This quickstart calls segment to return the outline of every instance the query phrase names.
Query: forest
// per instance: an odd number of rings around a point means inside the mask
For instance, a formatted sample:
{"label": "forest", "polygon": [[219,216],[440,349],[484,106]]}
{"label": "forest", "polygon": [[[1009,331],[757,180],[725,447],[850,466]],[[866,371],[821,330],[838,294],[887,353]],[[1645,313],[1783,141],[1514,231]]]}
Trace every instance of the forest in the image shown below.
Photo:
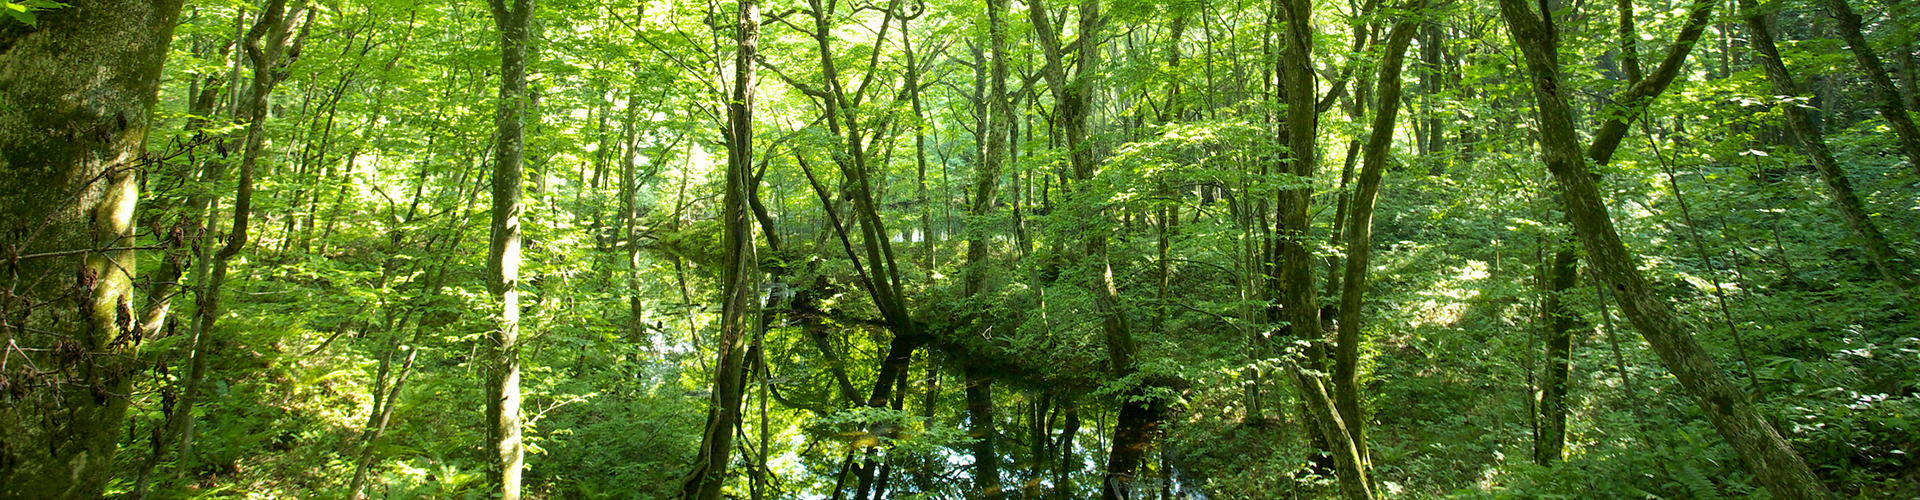
{"label": "forest", "polygon": [[1920,1],[1904,0],[897,0],[0,0],[0,499],[360,499],[995,500],[1920,498],[1920,82]]}

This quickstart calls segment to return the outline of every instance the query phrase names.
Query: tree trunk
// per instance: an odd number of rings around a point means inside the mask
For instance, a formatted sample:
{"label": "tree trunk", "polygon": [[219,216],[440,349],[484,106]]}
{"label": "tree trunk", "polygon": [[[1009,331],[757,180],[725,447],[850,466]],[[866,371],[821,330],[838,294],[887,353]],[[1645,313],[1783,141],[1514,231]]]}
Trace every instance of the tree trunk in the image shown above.
{"label": "tree trunk", "polygon": [[973,493],[966,498],[986,500],[997,500],[1004,497],[1004,488],[1001,483],[999,461],[996,448],[997,436],[992,388],[993,378],[974,365],[964,365],[966,397],[968,416],[968,436],[976,440],[971,449],[975,461],[972,472]]}
{"label": "tree trunk", "polygon": [[[1445,121],[1437,104],[1444,89],[1445,75],[1444,53],[1445,33],[1441,23],[1431,20],[1424,23],[1421,52],[1422,66],[1421,78],[1426,104],[1426,122],[1423,131],[1423,161],[1428,162],[1428,174],[1437,176],[1445,172],[1445,164],[1438,155],[1445,150]],[[1384,109],[1384,99],[1380,107]]]}
{"label": "tree trunk", "polygon": [[718,500],[726,480],[735,430],[740,423],[744,390],[743,370],[747,317],[754,305],[756,259],[751,217],[748,209],[749,183],[752,179],[753,125],[756,68],[755,61],[759,32],[759,4],[754,0],[741,0],[738,9],[738,25],[733,96],[727,103],[727,134],[728,160],[723,211],[725,262],[723,270],[723,299],[719,354],[713,376],[713,395],[698,455],[682,488],[682,498],[689,500]]}
{"label": "tree trunk", "polygon": [[1540,423],[1536,428],[1534,447],[1535,461],[1541,465],[1550,466],[1562,459],[1566,429],[1568,380],[1570,376],[1573,331],[1580,322],[1578,314],[1569,307],[1567,295],[1577,283],[1578,276],[1575,272],[1578,259],[1570,243],[1556,252],[1546,275],[1547,287],[1544,309],[1547,316],[1546,365],[1539,403]]}
{"label": "tree trunk", "polygon": [[[0,117],[0,234],[10,234],[5,265],[0,265],[10,284],[0,301],[0,345],[47,350],[30,353],[16,351],[4,374],[19,392],[0,408],[0,499],[99,499],[112,475],[117,432],[126,412],[140,341],[145,335],[133,312],[134,210],[149,111],[156,101],[161,69],[181,5],[178,0],[152,1],[76,0],[69,6],[39,12],[36,27],[11,26],[0,37],[0,100],[12,107]],[[23,384],[29,375],[48,384]]]}
{"label": "tree trunk", "polygon": [[1567,212],[1597,274],[1618,292],[1619,304],[1665,365],[1698,402],[1711,423],[1741,455],[1749,469],[1776,498],[1786,499],[1825,498],[1831,495],[1786,440],[1777,433],[1677,319],[1662,297],[1656,294],[1616,232],[1594,179],[1583,158],[1565,88],[1560,79],[1553,26],[1523,0],[1500,0],[1502,14],[1525,57],[1534,88],[1543,158],[1565,197]]}
{"label": "tree trunk", "polygon": [[489,293],[501,309],[493,336],[486,341],[488,446],[491,456],[490,477],[501,500],[520,500],[524,454],[520,400],[520,312],[518,287],[521,258],[521,225],[524,161],[524,124],[528,107],[526,76],[533,0],[489,0],[492,16],[499,34],[502,54],[501,81],[495,117],[496,133],[495,161],[492,176],[491,238],[487,273]]}
{"label": "tree trunk", "polygon": [[988,92],[986,97],[988,112],[984,125],[986,129],[986,147],[975,176],[969,215],[976,223],[968,226],[967,260],[963,296],[972,298],[982,291],[986,275],[985,270],[989,247],[987,231],[981,226],[996,204],[1000,173],[1005,162],[1009,139],[1007,126],[1011,120],[1006,84],[1008,71],[1006,61],[1008,57],[1005,19],[1008,8],[1008,0],[988,0],[987,7],[991,53],[992,57]]}
{"label": "tree trunk", "polygon": [[[158,332],[164,328],[171,334],[178,324],[171,320],[174,295],[182,288],[179,284],[189,268],[185,261],[197,252],[188,249],[190,241],[196,241],[204,235],[207,222],[203,214],[211,199],[206,190],[198,190],[185,200],[183,213],[175,221],[174,234],[162,243],[166,253],[163,267],[148,279],[157,286],[149,291],[149,304],[143,320],[143,331]],[[178,399],[175,386],[169,383],[162,388],[160,410],[165,417],[153,430],[152,444],[146,461],[140,465],[132,496],[136,500],[144,500],[148,498],[154,470],[166,455],[173,440],[172,432],[183,415],[173,410]],[[195,81],[189,94],[189,117],[183,130],[195,132],[193,144],[213,140],[202,128],[205,124],[203,117],[211,117],[227,83],[219,75],[211,75]],[[190,182],[199,170],[197,163],[189,162],[180,167],[175,175],[180,182]],[[158,369],[161,374],[167,373],[172,353],[163,351]],[[227,40],[217,53],[220,60],[229,55],[235,41]],[[202,46],[199,56],[210,59],[216,53],[211,48]],[[153,212],[170,212],[164,209]]]}
{"label": "tree trunk", "polygon": [[[1286,321],[1292,336],[1309,344],[1305,363],[1320,363],[1324,357],[1324,340],[1319,319],[1318,294],[1313,284],[1309,241],[1312,186],[1308,184],[1281,191],[1277,199],[1275,249],[1271,257],[1277,279],[1273,286],[1280,320]],[[1318,126],[1316,77],[1312,60],[1313,36],[1310,1],[1284,0],[1278,2],[1279,15],[1285,26],[1278,68],[1281,84],[1281,97],[1287,108],[1278,139],[1289,148],[1280,158],[1283,171],[1299,179],[1311,179],[1316,175]],[[1313,427],[1332,455],[1343,499],[1362,500],[1373,498],[1363,460],[1322,380],[1296,367],[1291,369]]]}
{"label": "tree trunk", "polygon": [[[1406,52],[1419,22],[1419,18],[1409,18],[1396,22],[1389,36],[1378,76],[1380,104],[1372,123],[1372,131],[1364,149],[1364,162],[1355,193],[1350,202],[1346,234],[1347,254],[1340,305],[1333,374],[1336,407],[1360,460],[1368,461],[1368,450],[1365,434],[1365,418],[1361,407],[1357,369],[1360,338],[1360,308],[1367,284],[1371,250],[1371,223],[1376,197],[1386,169],[1387,154],[1393,139],[1402,90],[1401,77]],[[1420,8],[1422,1],[1411,7]]]}
{"label": "tree trunk", "polygon": [[1847,0],[1823,0],[1825,7],[1838,22],[1838,34],[1847,44],[1861,70],[1875,90],[1879,100],[1878,111],[1894,130],[1912,169],[1920,176],[1920,131],[1908,114],[1903,99],[1901,89],[1897,88],[1881,60],[1864,36],[1860,16],[1852,10]]}
{"label": "tree trunk", "polygon": [[[176,474],[191,474],[195,457],[192,452],[194,419],[191,409],[198,401],[200,386],[204,381],[207,361],[218,342],[213,337],[212,332],[221,313],[220,294],[228,273],[228,262],[244,248],[249,238],[254,172],[264,148],[265,140],[264,122],[267,116],[269,94],[279,81],[287,76],[286,66],[298,57],[298,42],[291,38],[294,22],[306,9],[304,2],[288,13],[286,0],[272,0],[242,39],[242,46],[254,69],[247,102],[236,111],[248,124],[233,210],[233,221],[224,244],[210,256],[200,258],[204,274],[196,308],[195,337],[187,385],[179,404],[178,444]],[[224,166],[215,166],[210,177],[213,183],[225,179]],[[210,231],[206,238],[210,247],[215,240]]]}

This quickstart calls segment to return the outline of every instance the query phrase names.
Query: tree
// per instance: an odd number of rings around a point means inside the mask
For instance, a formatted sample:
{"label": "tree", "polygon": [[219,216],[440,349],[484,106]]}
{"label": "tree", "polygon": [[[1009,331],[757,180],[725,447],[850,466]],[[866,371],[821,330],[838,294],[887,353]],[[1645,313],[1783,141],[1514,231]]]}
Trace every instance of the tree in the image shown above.
{"label": "tree", "polygon": [[0,499],[96,499],[105,493],[142,341],[160,332],[145,331],[134,311],[133,271],[138,251],[135,222],[139,170],[147,167],[148,114],[156,101],[163,64],[182,2],[175,0],[146,1],[80,0],[65,7],[39,12],[31,26],[0,19],[0,139],[0,235],[4,233],[8,289],[0,303],[0,343],[9,361],[0,370],[10,391],[0,413]]}
{"label": "tree", "polygon": [[[1639,270],[1636,257],[1622,243],[1582,155],[1559,70],[1551,14],[1538,12],[1519,0],[1502,0],[1499,5],[1516,44],[1522,49],[1531,78],[1540,124],[1540,147],[1543,158],[1564,197],[1568,215],[1597,274],[1618,293],[1617,301],[1635,327],[1642,333],[1666,367],[1679,379],[1723,437],[1735,447],[1751,472],[1778,498],[1824,498],[1831,495],[1787,441],[1766,421],[1744,394],[1734,387],[1717,364],[1684,327]],[[1604,131],[1594,140],[1597,144],[1606,137]]]}
{"label": "tree", "polygon": [[[1860,240],[1867,255],[1888,283],[1909,297],[1911,309],[1920,307],[1920,278],[1906,260],[1890,244],[1852,186],[1852,182],[1832,152],[1821,132],[1805,108],[1792,104],[1782,106],[1786,124],[1830,192],[1844,222]],[[1763,67],[1774,94],[1784,96],[1798,96],[1799,88],[1773,40],[1766,13],[1753,0],[1744,0],[1740,3],[1751,38],[1749,43],[1759,64]],[[1882,111],[1894,120],[1906,117],[1904,112],[1892,116],[1894,102],[1882,100]],[[1905,130],[1896,125],[1903,141],[1912,140]],[[1853,38],[1859,38],[1858,29],[1848,30],[1843,27],[1842,32],[1853,31]],[[1863,41],[1855,50],[1870,50]],[[1871,75],[1875,65],[1863,64]],[[1920,147],[1920,141],[1902,145]]]}
{"label": "tree", "polygon": [[[239,175],[236,188],[232,222],[224,244],[217,245],[219,250],[201,254],[196,282],[203,283],[196,305],[194,337],[191,354],[192,366],[178,407],[177,456],[182,465],[175,470],[182,475],[190,472],[195,459],[193,449],[195,420],[192,412],[206,377],[207,359],[216,342],[213,333],[222,312],[221,291],[227,280],[230,261],[248,245],[256,170],[265,149],[265,122],[268,117],[269,96],[278,83],[288,76],[288,65],[298,59],[303,36],[293,37],[293,30],[307,11],[305,2],[296,3],[290,12],[286,0],[272,0],[240,41],[253,70],[246,104],[236,111],[247,123]],[[209,165],[206,177],[214,184],[220,183],[226,177],[225,164],[217,161]],[[202,211],[210,222],[217,201],[210,197],[203,200],[209,207]],[[204,237],[207,247],[215,247],[216,237],[210,231]]]}
{"label": "tree", "polygon": [[491,478],[503,500],[518,500],[521,496],[521,480],[524,463],[520,388],[521,340],[520,268],[521,264],[525,130],[530,99],[527,86],[527,73],[533,0],[489,0],[492,16],[500,38],[501,76],[495,114],[495,152],[492,176],[492,216],[488,262],[488,290],[501,309],[492,337],[485,340],[487,356],[488,447],[496,459],[490,466]]}
{"label": "tree", "polygon": [[719,356],[714,369],[712,399],[698,457],[682,488],[682,498],[689,500],[718,500],[726,481],[735,432],[740,423],[745,379],[743,372],[748,316],[758,295],[755,278],[757,264],[751,220],[747,209],[753,177],[753,119],[756,67],[755,63],[759,37],[759,6],[755,0],[741,0],[738,5],[733,94],[727,104],[727,136],[728,158],[723,212],[725,261],[723,273],[721,334],[719,338]]}
{"label": "tree", "polygon": [[[1389,35],[1378,76],[1380,106],[1373,119],[1372,129],[1364,150],[1364,165],[1347,219],[1345,278],[1340,299],[1339,318],[1333,376],[1336,408],[1360,459],[1366,460],[1365,416],[1361,410],[1357,371],[1358,351],[1360,340],[1360,306],[1368,279],[1367,271],[1371,261],[1371,228],[1375,202],[1386,167],[1387,151],[1391,144],[1401,102],[1401,74],[1407,49],[1421,20],[1420,16],[1410,15],[1395,23]],[[1425,2],[1415,1],[1406,5],[1414,12],[1419,12]]]}
{"label": "tree", "polygon": [[1307,411],[1306,421],[1330,449],[1343,498],[1350,500],[1365,500],[1373,497],[1364,459],[1323,380],[1298,365],[1314,368],[1326,358],[1308,243],[1311,228],[1312,178],[1317,175],[1319,128],[1317,77],[1312,60],[1314,44],[1311,1],[1282,0],[1276,5],[1280,21],[1284,24],[1278,70],[1280,99],[1286,106],[1277,141],[1288,149],[1278,158],[1280,170],[1289,176],[1288,186],[1281,190],[1276,201],[1274,249],[1271,253],[1276,307],[1274,320],[1284,321],[1290,335],[1308,345],[1300,361],[1289,368]]}
{"label": "tree", "polygon": [[1894,131],[1909,164],[1916,174],[1920,176],[1920,127],[1916,127],[1901,97],[1903,93],[1894,84],[1879,56],[1864,36],[1861,18],[1852,8],[1848,0],[1823,0],[1822,4],[1838,23],[1837,31],[1871,85],[1879,102],[1876,108]]}

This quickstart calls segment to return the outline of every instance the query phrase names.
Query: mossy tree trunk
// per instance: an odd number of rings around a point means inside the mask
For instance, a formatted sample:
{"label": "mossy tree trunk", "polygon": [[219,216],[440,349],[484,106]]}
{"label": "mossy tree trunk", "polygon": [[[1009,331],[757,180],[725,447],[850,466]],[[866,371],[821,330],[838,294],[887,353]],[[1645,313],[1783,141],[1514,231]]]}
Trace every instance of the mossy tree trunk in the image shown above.
{"label": "mossy tree trunk", "polygon": [[[1365,417],[1361,407],[1358,371],[1360,332],[1360,310],[1368,282],[1371,251],[1371,225],[1376,199],[1386,170],[1387,154],[1393,139],[1402,93],[1401,75],[1407,51],[1419,22],[1418,17],[1396,21],[1389,36],[1378,77],[1380,102],[1364,152],[1364,161],[1357,188],[1350,203],[1346,234],[1347,256],[1341,293],[1333,375],[1334,398],[1337,409],[1360,459],[1364,462],[1368,456],[1365,432]],[[1420,8],[1424,1],[1414,0],[1413,8]]]}
{"label": "mossy tree trunk", "polygon": [[[1831,494],[1788,443],[1769,423],[1695,339],[1639,269],[1637,256],[1629,252],[1615,229],[1593,174],[1583,158],[1567,93],[1560,76],[1555,32],[1550,19],[1523,0],[1500,0],[1500,9],[1514,40],[1522,50],[1531,77],[1538,114],[1542,157],[1566,201],[1567,214],[1598,277],[1616,291],[1619,305],[1662,362],[1700,406],[1707,419],[1738,452],[1749,469],[1776,498],[1791,499],[1826,498]],[[1669,53],[1669,63],[1684,58],[1684,51]],[[1595,139],[1597,147],[1608,129],[1605,125]],[[1611,157],[1590,152],[1586,155],[1597,159]],[[1648,101],[1659,92],[1643,94]],[[1643,89],[1644,82],[1628,92]]]}
{"label": "mossy tree trunk", "polygon": [[145,335],[134,312],[132,277],[136,257],[133,216],[150,110],[154,105],[165,55],[182,2],[178,0],[75,0],[69,6],[40,12],[35,27],[0,19],[0,211],[0,278],[6,288],[0,303],[0,344],[8,351],[0,371],[6,390],[0,392],[0,499],[100,498],[104,493],[137,362],[138,345]]}
{"label": "mossy tree trunk", "polygon": [[755,287],[756,258],[749,202],[753,177],[753,119],[756,77],[755,61],[759,38],[759,5],[753,0],[741,0],[738,5],[737,49],[735,55],[733,94],[727,103],[726,141],[728,156],[723,211],[725,262],[723,266],[722,313],[719,353],[714,372],[712,398],[697,458],[682,488],[681,497],[688,500],[718,500],[726,481],[735,434],[741,422],[745,380],[744,373],[748,318],[758,293]]}

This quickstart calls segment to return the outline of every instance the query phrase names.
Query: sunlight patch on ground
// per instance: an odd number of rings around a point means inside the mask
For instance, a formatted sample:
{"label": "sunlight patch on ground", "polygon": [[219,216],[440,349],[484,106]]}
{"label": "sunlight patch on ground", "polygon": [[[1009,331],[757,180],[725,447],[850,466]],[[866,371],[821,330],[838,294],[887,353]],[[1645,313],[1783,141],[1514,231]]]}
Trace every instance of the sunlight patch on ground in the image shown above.
{"label": "sunlight patch on ground", "polygon": [[1409,327],[1415,328],[1433,325],[1449,325],[1458,322],[1468,309],[1468,302],[1480,295],[1479,286],[1470,286],[1473,282],[1485,279],[1491,276],[1487,262],[1469,259],[1466,264],[1458,268],[1452,273],[1452,277],[1435,283],[1433,287],[1419,294],[1428,298],[1411,305],[1417,312],[1409,320]]}

